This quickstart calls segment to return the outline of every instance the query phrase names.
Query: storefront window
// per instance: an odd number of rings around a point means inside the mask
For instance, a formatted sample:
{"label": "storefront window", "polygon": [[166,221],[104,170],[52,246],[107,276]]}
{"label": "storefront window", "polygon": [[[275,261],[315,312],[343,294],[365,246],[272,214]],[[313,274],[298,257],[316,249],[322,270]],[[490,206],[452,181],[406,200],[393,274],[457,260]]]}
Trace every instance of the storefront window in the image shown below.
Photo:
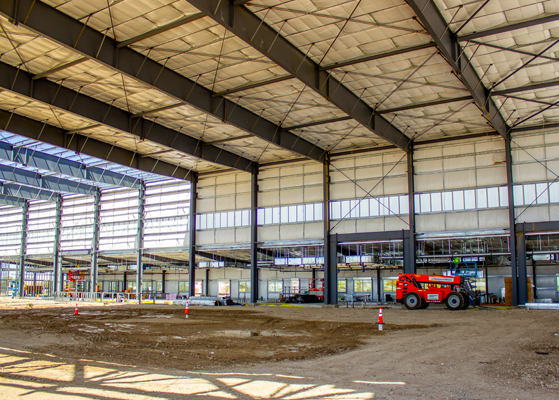
{"label": "storefront window", "polygon": [[268,283],[268,292],[281,292],[282,290],[282,281],[280,280],[269,280]]}
{"label": "storefront window", "polygon": [[338,280],[338,292],[341,293],[345,293],[347,290],[347,280],[343,279],[342,280]]}
{"label": "storefront window", "polygon": [[368,279],[355,279],[354,282],[354,292],[363,292],[367,293],[368,292],[372,292],[372,282],[370,278]]}

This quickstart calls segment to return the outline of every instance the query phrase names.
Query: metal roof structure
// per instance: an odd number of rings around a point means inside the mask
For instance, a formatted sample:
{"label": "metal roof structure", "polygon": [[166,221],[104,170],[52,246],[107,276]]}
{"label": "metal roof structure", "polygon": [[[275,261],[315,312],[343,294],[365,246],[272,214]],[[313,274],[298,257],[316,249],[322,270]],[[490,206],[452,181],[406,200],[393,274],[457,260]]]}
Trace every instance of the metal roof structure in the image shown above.
{"label": "metal roof structure", "polygon": [[74,151],[74,157],[92,156],[149,172],[188,180],[192,172],[204,173],[228,169],[250,171],[253,163],[262,164],[305,158],[322,162],[326,156],[351,151],[393,147],[409,152],[413,144],[476,136],[499,135],[508,140],[511,130],[558,128],[559,118],[559,55],[559,2],[552,0],[450,2],[443,0],[319,0],[159,0],[145,3],[136,0],[13,0],[0,3],[0,129]]}

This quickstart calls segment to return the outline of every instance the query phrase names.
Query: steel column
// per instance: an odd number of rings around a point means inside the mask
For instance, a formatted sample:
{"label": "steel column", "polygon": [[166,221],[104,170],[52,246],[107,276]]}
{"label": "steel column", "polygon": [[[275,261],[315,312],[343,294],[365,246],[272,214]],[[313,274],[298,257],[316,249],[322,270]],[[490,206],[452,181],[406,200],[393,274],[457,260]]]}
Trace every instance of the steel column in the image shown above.
{"label": "steel column", "polygon": [[27,245],[28,224],[29,214],[29,201],[25,200],[22,207],[22,221],[21,238],[20,255],[19,278],[19,297],[24,297],[24,284],[25,268],[25,264]]}
{"label": "steel column", "polygon": [[413,146],[410,146],[410,150],[407,155],[408,192],[409,212],[409,234],[407,246],[407,257],[404,257],[404,273],[416,273],[416,252],[415,229],[415,204],[414,173],[413,150]]}
{"label": "steel column", "polygon": [[198,177],[196,173],[194,173],[191,180],[190,197],[189,220],[189,297],[195,295],[196,271],[196,214],[197,192],[197,185]]}
{"label": "steel column", "polygon": [[337,243],[336,236],[332,236],[330,222],[330,158],[329,154],[326,154],[323,166],[323,224],[324,234],[323,238],[324,242],[324,304],[338,304],[338,299],[337,292],[338,288],[337,277]]}
{"label": "steel column", "polygon": [[382,301],[381,294],[381,278],[380,269],[378,269],[376,270],[377,286],[377,301],[380,302]]}
{"label": "steel column", "polygon": [[138,304],[141,304],[142,297],[143,269],[144,231],[145,207],[145,193],[146,189],[145,184],[142,180],[139,190],[138,188],[138,198],[139,200],[138,205],[137,228],[137,236],[136,240],[137,248],[137,258],[136,263],[137,267],[136,284],[136,296]]}
{"label": "steel column", "polygon": [[511,272],[512,278],[513,300],[513,305],[518,306],[518,282],[517,259],[516,232],[515,213],[514,201],[513,182],[512,160],[511,145],[510,139],[505,141],[506,170],[507,178],[508,205],[509,221],[509,231],[510,237],[509,241],[511,258]]}
{"label": "steel column", "polygon": [[251,303],[255,304],[258,302],[259,294],[259,282],[258,277],[259,273],[258,268],[258,222],[257,218],[258,196],[258,174],[259,170],[257,164],[253,164],[252,168],[251,181],[251,229],[250,233],[251,247]]}
{"label": "steel column", "polygon": [[521,231],[517,231],[516,234],[517,256],[517,262],[518,284],[518,288],[517,297],[518,305],[522,305],[526,304],[528,300],[527,284],[527,274],[526,251],[526,238],[525,233]]}
{"label": "steel column", "polygon": [[61,225],[62,210],[63,204],[63,199],[62,195],[58,195],[56,198],[55,225],[55,233],[53,251],[54,251],[53,270],[53,290],[56,292],[62,292],[62,259],[60,255],[60,247]]}
{"label": "steel column", "polygon": [[94,195],[94,211],[93,230],[93,234],[91,248],[91,255],[90,278],[90,292],[94,294],[97,290],[98,276],[99,242],[100,230],[100,224],[101,192],[99,188],[96,188],[96,191]]}
{"label": "steel column", "polygon": [[165,283],[166,275],[166,271],[164,270],[162,270],[162,294],[165,295],[166,293],[166,281]]}

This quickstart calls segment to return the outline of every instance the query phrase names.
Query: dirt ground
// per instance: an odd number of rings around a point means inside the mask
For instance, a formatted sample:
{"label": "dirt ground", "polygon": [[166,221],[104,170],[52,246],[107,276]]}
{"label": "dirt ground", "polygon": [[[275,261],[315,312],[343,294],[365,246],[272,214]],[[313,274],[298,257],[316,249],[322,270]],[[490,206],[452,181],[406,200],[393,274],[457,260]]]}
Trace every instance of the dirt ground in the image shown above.
{"label": "dirt ground", "polygon": [[304,307],[190,307],[190,319],[184,319],[184,308],[167,305],[109,305],[80,303],[78,317],[70,305],[38,300],[29,301],[0,299],[0,399],[23,397],[30,399],[90,398],[95,399],[246,399],[263,398],[286,399],[416,399],[559,399],[559,311],[495,310],[471,310],[451,312],[442,307],[432,307],[426,310],[384,309],[385,332],[377,331],[377,309]]}

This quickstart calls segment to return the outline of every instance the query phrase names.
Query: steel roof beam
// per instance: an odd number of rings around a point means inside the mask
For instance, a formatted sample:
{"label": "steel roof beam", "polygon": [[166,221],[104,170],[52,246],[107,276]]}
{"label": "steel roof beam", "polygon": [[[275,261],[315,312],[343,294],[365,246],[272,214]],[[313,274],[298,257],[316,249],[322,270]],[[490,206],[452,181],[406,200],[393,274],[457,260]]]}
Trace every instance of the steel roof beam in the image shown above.
{"label": "steel roof beam", "polygon": [[557,81],[552,81],[548,82],[529,85],[514,88],[510,88],[491,92],[492,96],[505,96],[509,94],[540,89],[554,87],[559,87],[559,80],[555,80]]}
{"label": "steel roof beam", "polygon": [[468,41],[492,35],[496,35],[502,33],[509,32],[515,30],[538,25],[551,22],[559,21],[559,14],[553,14],[555,15],[550,15],[540,18],[534,19],[490,29],[484,31],[476,32],[458,37],[458,41]]}
{"label": "steel roof beam", "polygon": [[[183,101],[203,112],[276,145],[292,151],[305,157],[320,161],[324,159],[324,150],[233,102],[222,97],[215,97],[212,91],[136,51],[128,47],[118,48],[116,42],[100,32],[80,22],[58,10],[42,2],[33,0],[7,0],[0,2],[0,13],[16,21],[20,26],[24,26],[45,37],[63,45],[70,50],[78,52],[134,79],[153,87],[178,100]],[[214,156],[224,153],[220,148],[216,151],[206,148],[203,154],[210,153]],[[169,141],[175,139],[173,134]]]}
{"label": "steel roof beam", "polygon": [[84,183],[71,181],[53,176],[45,176],[35,172],[24,170],[20,168],[11,166],[0,165],[0,180],[15,182],[20,184],[32,186],[36,188],[42,188],[59,193],[71,193],[87,195],[93,195],[98,188]]}
{"label": "steel roof beam", "polygon": [[84,164],[31,149],[19,147],[15,149],[8,143],[0,142],[0,159],[19,163],[24,165],[54,172],[94,182],[109,184],[115,186],[138,188],[141,186],[140,179],[114,172],[109,170],[96,167],[88,167]]}
{"label": "steel roof beam", "polygon": [[377,113],[357,95],[351,91],[335,78],[325,71],[321,71],[319,66],[285,38],[244,6],[220,0],[187,0],[193,5],[208,16],[277,64],[319,94],[374,133],[407,152],[410,147],[410,139],[398,129]]}
{"label": "steel roof beam", "polygon": [[435,4],[432,0],[406,0],[407,4],[413,9],[421,23],[433,38],[437,45],[440,51],[454,71],[457,76],[462,82],[471,94],[478,107],[482,110],[484,115],[496,131],[507,140],[509,127],[491,98],[489,92],[484,86],[471,63],[458,42],[456,37],[452,32]]}
{"label": "steel roof beam", "polygon": [[0,127],[15,134],[44,142],[82,154],[86,154],[94,157],[147,172],[189,181],[191,177],[191,170],[152,158],[144,157],[133,152],[101,141],[76,134],[71,135],[62,129],[25,117],[0,110]]}
{"label": "steel roof beam", "polygon": [[22,207],[24,206],[27,200],[19,197],[16,197],[8,195],[0,194],[0,205],[4,205]]}
{"label": "steel roof beam", "polygon": [[204,14],[200,13],[195,14],[183,17],[169,23],[153,29],[149,31],[124,41],[118,43],[117,46],[119,48],[125,47],[137,42],[151,37],[175,28],[204,17]]}
{"label": "steel roof beam", "polygon": [[58,196],[58,194],[52,191],[43,189],[39,189],[19,184],[5,183],[0,183],[0,194],[7,195],[22,198],[29,200],[39,200],[54,201]]}
{"label": "steel roof beam", "polygon": [[424,49],[436,47],[436,44],[433,42],[423,44],[414,46],[395,50],[383,53],[361,57],[342,62],[335,63],[319,68],[322,70],[328,70],[337,68],[341,68],[347,66],[370,61],[389,57],[403,54]]}
{"label": "steel roof beam", "polygon": [[131,122],[133,114],[67,88],[48,80],[41,80],[33,81],[30,74],[4,63],[0,62],[0,87],[23,95],[111,127],[118,130],[130,133],[138,137],[207,161],[242,170],[249,170],[252,161],[216,147],[207,145],[189,136],[181,134],[179,132],[142,118]]}

